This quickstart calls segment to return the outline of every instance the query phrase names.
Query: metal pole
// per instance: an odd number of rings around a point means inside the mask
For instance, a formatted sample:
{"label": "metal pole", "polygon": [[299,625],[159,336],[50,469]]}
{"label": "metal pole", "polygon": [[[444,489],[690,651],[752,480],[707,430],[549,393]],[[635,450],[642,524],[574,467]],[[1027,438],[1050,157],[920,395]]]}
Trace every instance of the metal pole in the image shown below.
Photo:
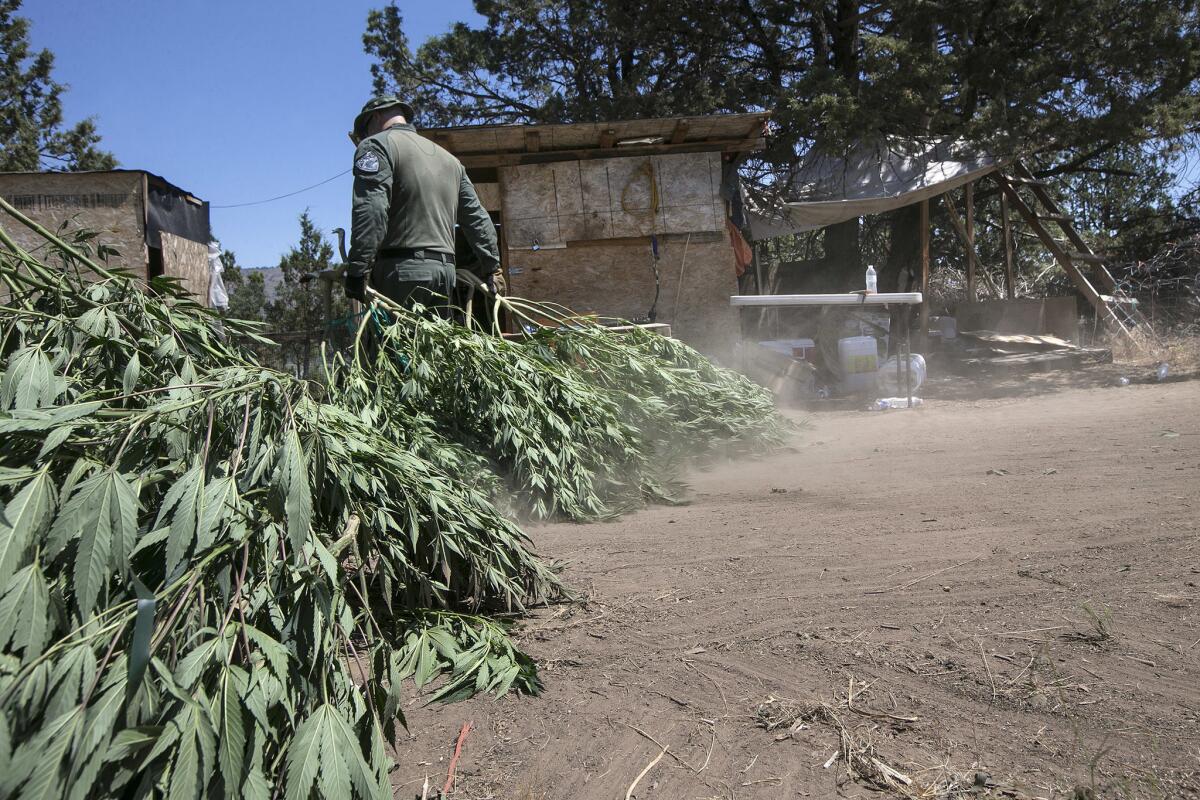
{"label": "metal pole", "polygon": [[[896,330],[892,332],[892,348],[897,360],[896,368],[897,388],[898,392],[901,385],[901,351],[900,330]],[[900,306],[899,312],[906,315],[908,311],[907,306]],[[893,313],[893,319],[895,319],[895,313]]]}
{"label": "metal pole", "polygon": [[913,407],[913,398],[911,368],[911,351],[909,315],[906,312],[904,316],[905,321],[904,325],[905,343],[905,380],[908,405],[909,410]]}

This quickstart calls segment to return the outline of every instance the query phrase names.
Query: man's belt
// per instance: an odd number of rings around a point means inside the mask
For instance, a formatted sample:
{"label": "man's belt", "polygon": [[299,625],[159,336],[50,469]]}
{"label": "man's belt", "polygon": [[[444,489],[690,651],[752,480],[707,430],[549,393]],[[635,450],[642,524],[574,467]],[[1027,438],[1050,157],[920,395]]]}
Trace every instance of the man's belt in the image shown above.
{"label": "man's belt", "polygon": [[420,260],[424,259],[440,261],[444,264],[453,266],[456,262],[453,254],[427,249],[395,248],[382,248],[377,256],[381,259],[399,259],[404,260],[413,259]]}

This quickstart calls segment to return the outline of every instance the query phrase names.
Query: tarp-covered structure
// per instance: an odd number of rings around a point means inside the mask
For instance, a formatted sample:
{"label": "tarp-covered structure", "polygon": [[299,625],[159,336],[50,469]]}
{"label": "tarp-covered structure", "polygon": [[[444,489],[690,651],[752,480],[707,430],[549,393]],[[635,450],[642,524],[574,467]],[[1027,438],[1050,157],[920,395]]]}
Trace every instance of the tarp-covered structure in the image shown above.
{"label": "tarp-covered structure", "polygon": [[875,141],[861,143],[846,155],[814,151],[805,158],[792,178],[785,194],[787,201],[771,209],[756,208],[748,200],[746,209],[752,239],[759,240],[814,230],[859,217],[882,213],[929,199],[976,180],[998,169],[1004,160],[978,151],[959,140],[947,137],[910,139],[886,137]]}

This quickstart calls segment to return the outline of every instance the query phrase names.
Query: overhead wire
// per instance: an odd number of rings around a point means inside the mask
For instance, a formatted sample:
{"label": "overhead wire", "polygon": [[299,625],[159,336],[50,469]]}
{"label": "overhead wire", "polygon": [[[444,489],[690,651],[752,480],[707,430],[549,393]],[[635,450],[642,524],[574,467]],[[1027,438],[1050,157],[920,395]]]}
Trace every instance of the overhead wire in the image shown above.
{"label": "overhead wire", "polygon": [[265,204],[297,195],[328,183],[349,173],[352,168],[350,168],[319,182],[297,190],[266,199],[233,204],[221,204],[223,205],[210,204],[210,208],[217,209],[227,209],[244,207]]}

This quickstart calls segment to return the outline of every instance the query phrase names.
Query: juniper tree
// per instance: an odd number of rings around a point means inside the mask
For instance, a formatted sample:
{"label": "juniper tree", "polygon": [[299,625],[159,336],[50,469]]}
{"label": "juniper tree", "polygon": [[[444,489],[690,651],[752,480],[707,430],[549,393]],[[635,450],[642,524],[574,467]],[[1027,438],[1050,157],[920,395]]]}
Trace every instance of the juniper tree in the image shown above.
{"label": "juniper tree", "polygon": [[77,170],[111,169],[118,163],[112,154],[98,148],[100,138],[93,119],[86,119],[69,127],[64,121],[61,98],[66,87],[53,79],[54,55],[48,50],[32,51],[28,39],[29,21],[16,15],[22,0],[0,0],[0,171]]}
{"label": "juniper tree", "polygon": [[[1195,139],[1200,111],[1200,22],[1195,0],[1047,0],[906,0],[872,4],[848,0],[716,0],[705,4],[676,0],[605,0],[597,4],[563,0],[476,0],[481,27],[459,23],[415,48],[404,37],[402,16],[395,4],[370,12],[364,42],[376,88],[407,92],[422,108],[421,121],[428,125],[492,122],[565,122],[661,115],[773,110],[776,127],[772,149],[763,155],[765,173],[782,174],[814,145],[838,152],[865,138],[932,134],[958,136],[999,153],[1022,153],[1040,175],[1055,177],[1120,168],[1111,156],[1129,145],[1155,154]],[[825,249],[839,248],[841,263],[853,263],[860,242],[852,224],[830,228]],[[896,212],[891,239],[903,249],[915,226],[914,209]],[[1145,217],[1128,207],[1115,214],[1135,237]],[[1162,170],[1139,169],[1130,181],[1158,182]]]}

